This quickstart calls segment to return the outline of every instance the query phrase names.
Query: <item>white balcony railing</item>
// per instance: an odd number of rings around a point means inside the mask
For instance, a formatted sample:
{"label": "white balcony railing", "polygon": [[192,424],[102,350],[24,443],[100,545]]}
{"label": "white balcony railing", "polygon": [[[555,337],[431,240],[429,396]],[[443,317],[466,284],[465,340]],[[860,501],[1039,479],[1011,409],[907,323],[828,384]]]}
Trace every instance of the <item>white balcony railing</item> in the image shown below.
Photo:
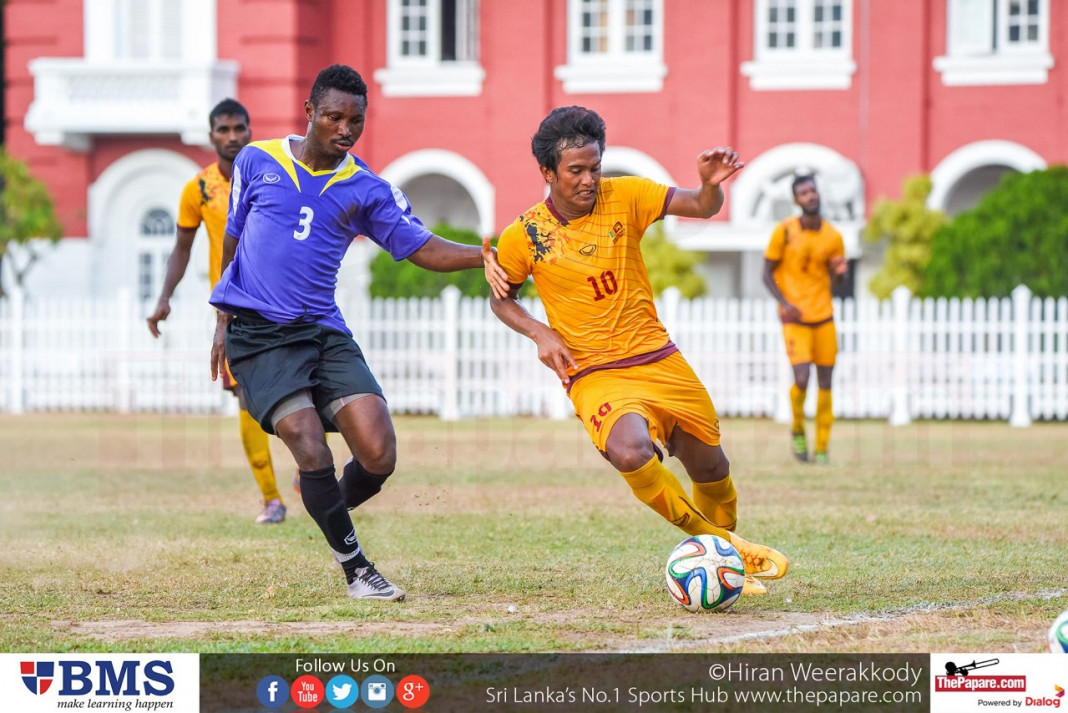
{"label": "white balcony railing", "polygon": [[92,136],[103,134],[179,134],[184,143],[205,146],[208,142],[207,114],[220,99],[236,96],[237,62],[215,61],[208,63],[169,62],[102,62],[76,58],[40,58],[30,62],[29,67],[35,81],[34,98],[25,117],[25,126],[40,144],[60,145],[79,150],[87,150]]}

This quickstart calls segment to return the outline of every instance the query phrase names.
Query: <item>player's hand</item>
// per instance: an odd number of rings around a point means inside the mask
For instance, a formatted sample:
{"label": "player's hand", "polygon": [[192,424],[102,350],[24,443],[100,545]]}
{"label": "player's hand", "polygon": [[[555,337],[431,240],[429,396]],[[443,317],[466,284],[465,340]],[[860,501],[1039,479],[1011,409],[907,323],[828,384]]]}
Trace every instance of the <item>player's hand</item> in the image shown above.
{"label": "player's hand", "polygon": [[719,185],[739,170],[745,166],[745,162],[740,160],[739,155],[730,147],[715,147],[715,149],[703,151],[698,157],[697,162],[699,175],[703,184]]}
{"label": "player's hand", "polygon": [[533,338],[538,348],[538,357],[544,364],[556,373],[563,386],[568,386],[571,380],[567,369],[577,369],[577,365],[559,333],[545,325]]}
{"label": "player's hand", "polygon": [[160,332],[158,328],[158,323],[167,319],[171,310],[168,300],[161,298],[157,304],[155,312],[146,319],[148,327],[152,335],[156,338],[160,337]]}
{"label": "player's hand", "polygon": [[836,256],[830,259],[829,264],[831,270],[834,275],[839,277],[845,274],[848,269],[848,259],[844,256]]}
{"label": "player's hand", "polygon": [[784,303],[781,308],[784,323],[799,323],[801,320],[801,311],[794,305],[790,303]]}
{"label": "player's hand", "polygon": [[482,239],[482,256],[486,280],[489,284],[494,297],[498,299],[508,299],[510,287],[506,273],[499,263],[497,256],[496,249],[491,246],[491,237],[485,236]]}
{"label": "player's hand", "polygon": [[220,311],[218,312],[216,328],[211,349],[211,373],[212,381],[216,381],[221,374],[225,373],[226,367],[226,354],[225,339],[226,329],[232,316]]}

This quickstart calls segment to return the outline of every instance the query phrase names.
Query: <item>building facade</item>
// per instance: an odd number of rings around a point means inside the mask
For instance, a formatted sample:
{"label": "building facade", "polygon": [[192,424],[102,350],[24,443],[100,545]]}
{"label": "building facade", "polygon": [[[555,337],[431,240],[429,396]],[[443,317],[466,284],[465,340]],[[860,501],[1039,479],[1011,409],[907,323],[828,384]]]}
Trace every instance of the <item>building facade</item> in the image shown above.
{"label": "building facade", "polygon": [[[231,95],[249,107],[255,139],[304,132],[303,102],[318,70],[335,61],[356,67],[369,83],[368,128],[355,150],[376,171],[405,191],[425,223],[446,222],[494,235],[545,192],[528,140],[553,106],[579,104],[595,108],[608,122],[604,174],[637,174],[685,188],[697,184],[695,157],[702,149],[731,144],[749,164],[729,184],[726,209],[713,221],[666,220],[665,229],[680,245],[708,253],[702,269],[714,295],[759,296],[762,254],[774,223],[792,212],[789,182],[798,170],[817,173],[827,214],[842,230],[851,259],[863,257],[859,232],[875,199],[898,196],[903,178],[924,171],[934,179],[930,205],[953,214],[971,206],[1008,171],[1029,171],[1068,160],[1068,72],[1068,3],[1046,0],[240,0],[10,0],[4,5],[6,146],[51,188],[67,237],[28,277],[30,294],[105,294],[122,287],[146,301],[157,295],[173,240],[179,190],[214,154],[207,149],[207,113],[217,100]],[[198,299],[207,295],[206,244],[199,238],[191,269],[178,294]],[[370,247],[359,246],[342,276],[358,289]],[[859,290],[877,263],[860,259]]]}

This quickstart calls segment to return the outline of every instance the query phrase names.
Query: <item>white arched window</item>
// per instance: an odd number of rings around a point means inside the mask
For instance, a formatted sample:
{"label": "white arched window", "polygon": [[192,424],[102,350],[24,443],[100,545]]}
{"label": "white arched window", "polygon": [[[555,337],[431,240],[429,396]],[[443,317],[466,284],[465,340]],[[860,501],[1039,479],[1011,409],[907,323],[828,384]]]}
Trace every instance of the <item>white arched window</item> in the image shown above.
{"label": "white arched window", "polygon": [[138,297],[142,302],[154,299],[159,295],[165,277],[168,258],[173,247],[176,230],[176,220],[168,208],[154,207],[145,211],[141,218],[137,241],[138,267]]}

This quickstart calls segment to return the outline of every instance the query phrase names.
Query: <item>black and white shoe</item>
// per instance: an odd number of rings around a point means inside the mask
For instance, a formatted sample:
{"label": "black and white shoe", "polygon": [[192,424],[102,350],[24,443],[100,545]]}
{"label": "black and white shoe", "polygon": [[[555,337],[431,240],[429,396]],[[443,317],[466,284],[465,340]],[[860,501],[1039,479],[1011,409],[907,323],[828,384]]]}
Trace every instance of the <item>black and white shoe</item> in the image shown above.
{"label": "black and white shoe", "polygon": [[405,591],[394,585],[376,570],[372,562],[367,567],[356,569],[355,578],[347,586],[348,597],[355,599],[373,599],[387,601],[402,601],[405,597]]}

